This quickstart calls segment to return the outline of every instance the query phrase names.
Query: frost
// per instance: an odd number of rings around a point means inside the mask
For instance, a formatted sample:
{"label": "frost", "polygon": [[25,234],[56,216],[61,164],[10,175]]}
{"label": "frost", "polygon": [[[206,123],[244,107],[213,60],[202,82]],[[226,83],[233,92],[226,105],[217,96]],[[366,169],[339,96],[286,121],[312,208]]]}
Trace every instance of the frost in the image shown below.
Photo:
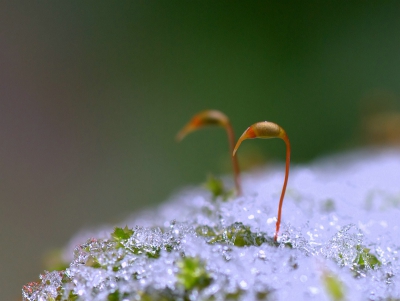
{"label": "frost", "polygon": [[40,282],[33,282],[29,283],[23,287],[22,292],[23,298],[26,300],[36,300],[40,301],[49,300],[54,300],[58,295],[62,282],[63,272],[49,272],[45,271],[45,273],[40,276]]}
{"label": "frost", "polygon": [[118,228],[105,227],[78,235],[65,249],[64,258],[68,259],[67,267],[64,271],[44,272],[39,281],[26,284],[22,290],[23,301],[83,300],[87,301],[176,300],[400,300],[400,153],[395,151],[371,152],[364,151],[326,159],[309,165],[292,168],[283,209],[281,231],[277,242],[273,241],[278,201],[283,177],[281,169],[243,176],[243,196],[235,198],[201,189],[188,189],[177,195],[154,211],[148,211],[122,222]]}

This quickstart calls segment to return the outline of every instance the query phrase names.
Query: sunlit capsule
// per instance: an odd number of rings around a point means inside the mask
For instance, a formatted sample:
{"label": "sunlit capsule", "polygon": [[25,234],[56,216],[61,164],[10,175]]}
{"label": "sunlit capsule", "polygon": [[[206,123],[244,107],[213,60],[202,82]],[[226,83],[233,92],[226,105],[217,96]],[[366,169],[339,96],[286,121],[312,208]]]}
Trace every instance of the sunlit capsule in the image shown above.
{"label": "sunlit capsule", "polygon": [[259,122],[252,125],[244,132],[237,142],[234,148],[233,152],[233,156],[235,156],[237,150],[242,142],[247,139],[260,138],[266,139],[271,138],[279,138],[285,141],[286,147],[286,161],[285,176],[280,199],[278,210],[278,215],[276,225],[276,229],[274,239],[276,242],[279,231],[281,220],[281,216],[282,206],[287,184],[288,180],[289,173],[290,157],[290,151],[291,151],[289,139],[284,129],[278,125],[271,122],[265,121],[263,122]]}
{"label": "sunlit capsule", "polygon": [[[205,110],[195,115],[178,133],[175,140],[179,141],[182,140],[187,134],[200,128],[207,126],[219,126],[224,127],[227,133],[231,153],[233,150],[235,141],[233,129],[227,116],[223,113],[217,110]],[[232,156],[231,155],[234,174],[235,187],[239,196],[241,194],[241,190],[239,176],[239,166],[236,157]]]}

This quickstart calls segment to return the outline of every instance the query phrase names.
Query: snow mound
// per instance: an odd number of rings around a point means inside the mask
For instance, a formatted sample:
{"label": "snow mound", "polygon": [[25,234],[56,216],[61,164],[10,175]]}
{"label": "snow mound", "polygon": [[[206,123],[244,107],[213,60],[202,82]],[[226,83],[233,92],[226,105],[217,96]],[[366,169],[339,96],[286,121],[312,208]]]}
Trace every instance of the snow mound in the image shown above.
{"label": "snow mound", "polygon": [[397,149],[380,151],[360,151],[320,160],[308,165],[292,167],[283,208],[281,231],[277,242],[273,241],[278,203],[283,180],[283,167],[243,175],[243,196],[224,201],[222,197],[214,200],[209,192],[198,188],[184,190],[155,210],[144,212],[121,223],[121,228],[104,227],[97,232],[77,235],[64,252],[69,267],[62,271],[44,272],[39,281],[25,285],[22,291],[24,301],[57,300],[122,300],[371,300],[400,300],[400,153]]}

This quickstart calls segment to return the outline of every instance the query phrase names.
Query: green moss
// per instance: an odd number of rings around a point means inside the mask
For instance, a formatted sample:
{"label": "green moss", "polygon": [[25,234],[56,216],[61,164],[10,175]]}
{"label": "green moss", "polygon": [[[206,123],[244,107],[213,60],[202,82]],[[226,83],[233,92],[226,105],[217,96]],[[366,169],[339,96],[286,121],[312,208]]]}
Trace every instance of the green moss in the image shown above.
{"label": "green moss", "polygon": [[[130,246],[128,247],[125,242],[130,238],[133,236],[134,232],[131,228],[130,230],[127,226],[124,228],[120,228],[116,227],[114,231],[111,235],[114,241],[117,243],[116,248],[124,248],[129,251],[133,253],[138,255],[145,254],[147,257],[156,259],[160,257],[161,248],[159,247],[142,245],[144,246]],[[166,249],[169,250],[168,246]]]}
{"label": "green moss", "polygon": [[334,200],[330,199],[325,199],[327,200],[323,201],[321,207],[322,211],[326,212],[330,213],[328,212],[333,212],[335,209],[335,204]]}
{"label": "green moss", "polygon": [[237,290],[236,291],[232,293],[228,293],[226,294],[224,299],[226,300],[233,301],[241,300],[244,292],[244,291],[239,289]]}
{"label": "green moss", "polygon": [[177,279],[179,284],[180,284],[188,291],[195,289],[201,290],[208,286],[212,282],[212,278],[210,276],[207,272],[204,264],[199,258],[195,257],[187,257],[177,263],[178,268],[179,266],[179,271],[177,274]]}
{"label": "green moss", "polygon": [[107,300],[110,301],[120,301],[120,294],[118,290],[116,291],[115,292],[108,295]]}
{"label": "green moss", "polygon": [[160,247],[144,245],[140,246],[130,246],[125,248],[134,254],[139,255],[145,255],[149,258],[157,259],[160,257],[161,249]]}
{"label": "green moss", "polygon": [[344,290],[343,283],[334,275],[330,273],[324,273],[323,277],[322,278],[325,288],[328,294],[331,298],[331,300],[335,301],[339,301],[344,300]]}
{"label": "green moss", "polygon": [[[382,264],[379,260],[375,255],[370,253],[370,249],[365,247],[362,245],[357,245],[355,248],[357,252],[355,258],[352,263],[351,268],[351,269],[354,273],[354,277],[359,277],[366,270],[375,269],[379,268]],[[343,255],[339,253],[338,257],[342,260],[343,259]]]}
{"label": "green moss", "polygon": [[374,269],[381,266],[382,264],[375,255],[371,254],[369,249],[362,246],[357,246],[358,255],[357,256],[354,262],[357,266],[359,268],[364,270],[365,269]]}
{"label": "green moss", "polygon": [[335,301],[339,301],[344,300],[345,295],[344,292],[344,288],[342,282],[335,276],[329,273],[324,273],[323,278],[323,282],[326,290],[328,294],[331,298],[331,300]]}
{"label": "green moss", "polygon": [[200,226],[195,229],[197,235],[210,239],[211,239],[217,236],[218,235],[215,230],[211,227],[207,226]]}
{"label": "green moss", "polygon": [[216,228],[212,228],[208,226],[201,226],[196,228],[196,233],[200,236],[207,238],[207,243],[211,244],[220,243],[232,245],[239,247],[250,246],[259,246],[264,243],[269,243],[269,244],[278,246],[280,244],[274,243],[272,238],[267,237],[264,233],[260,232],[257,233],[251,232],[250,227],[238,222],[235,223],[225,228],[220,229]]}
{"label": "green moss", "polygon": [[268,300],[269,296],[270,298],[271,292],[268,290],[264,291],[261,291],[256,293],[256,299],[259,300]]}
{"label": "green moss", "polygon": [[143,245],[145,246],[137,247],[130,247],[125,249],[127,249],[133,253],[139,255],[145,254],[148,258],[158,259],[160,257],[161,249],[160,247],[149,246]]}
{"label": "green moss", "polygon": [[85,264],[86,266],[94,268],[105,268],[105,269],[108,267],[103,267],[98,261],[98,259],[92,256],[90,256],[87,260]]}
{"label": "green moss", "polygon": [[116,227],[111,235],[114,241],[118,242],[119,243],[130,238],[134,233],[134,231],[126,226],[123,228]]}
{"label": "green moss", "polygon": [[77,295],[72,293],[71,291],[69,295],[67,298],[68,299],[62,298],[62,296],[60,293],[55,300],[58,301],[76,301],[78,300],[78,296]]}
{"label": "green moss", "polygon": [[207,178],[207,180],[205,184],[204,183],[204,187],[212,193],[212,197],[214,201],[215,200],[219,197],[220,197],[225,201],[227,200],[234,195],[234,191],[232,190],[227,190],[224,186],[223,181],[210,174]]}

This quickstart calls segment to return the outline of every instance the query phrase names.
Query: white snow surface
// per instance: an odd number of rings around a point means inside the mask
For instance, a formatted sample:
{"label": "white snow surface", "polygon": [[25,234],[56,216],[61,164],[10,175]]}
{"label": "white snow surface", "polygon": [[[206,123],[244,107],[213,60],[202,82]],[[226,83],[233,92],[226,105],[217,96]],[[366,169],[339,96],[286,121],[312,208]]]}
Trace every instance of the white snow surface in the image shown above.
{"label": "white snow surface", "polygon": [[[42,282],[24,285],[23,298],[27,301],[51,300],[61,293],[65,296],[72,293],[78,296],[78,300],[108,300],[110,294],[117,292],[124,296],[118,300],[140,300],[140,291],[152,292],[170,290],[178,293],[184,291],[176,278],[180,268],[176,264],[185,257],[197,257],[204,263],[206,270],[212,281],[206,288],[193,290],[187,297],[191,300],[226,300],[227,293],[235,294],[237,300],[400,300],[400,151],[396,149],[382,150],[361,150],[322,159],[306,165],[292,166],[282,212],[282,222],[277,245],[266,244],[238,247],[228,240],[211,244],[195,231],[205,226],[224,230],[238,222],[251,228],[252,233],[270,238],[274,235],[278,204],[284,177],[284,166],[275,166],[242,175],[243,195],[226,201],[220,199],[212,200],[210,193],[202,188],[186,188],[157,208],[140,213],[120,223],[119,227],[129,226],[135,233],[126,243],[126,248],[116,248],[111,236],[114,227],[105,226],[98,230],[78,234],[65,249],[65,258],[71,263],[65,272],[46,272],[41,276]],[[141,246],[160,249],[159,258],[150,258],[144,254],[134,254],[128,248]],[[343,295],[336,298],[326,286],[327,276],[339,282]],[[103,268],[88,267],[87,261],[95,257]],[[368,263],[368,256],[374,256],[380,264]],[[229,187],[233,181],[227,177],[225,181]],[[360,266],[360,258],[364,259],[364,266]]]}

